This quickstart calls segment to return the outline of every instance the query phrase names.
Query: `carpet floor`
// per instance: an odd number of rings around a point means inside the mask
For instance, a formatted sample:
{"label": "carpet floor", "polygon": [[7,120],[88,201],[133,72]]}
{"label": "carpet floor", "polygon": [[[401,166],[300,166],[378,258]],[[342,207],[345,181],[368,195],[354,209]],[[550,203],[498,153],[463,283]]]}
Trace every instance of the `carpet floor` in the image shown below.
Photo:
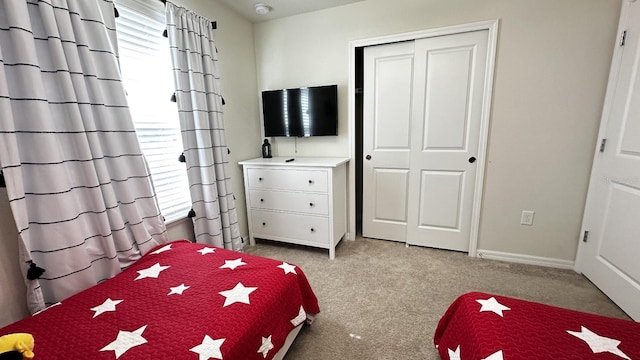
{"label": "carpet floor", "polygon": [[438,322],[450,303],[461,294],[472,291],[479,291],[514,297],[606,316],[629,319],[616,305],[584,277],[574,271],[472,258],[463,253],[417,247],[407,247],[401,243],[359,238],[354,241],[343,241],[336,247],[336,260],[328,260],[328,250],[258,240],[257,245],[244,248],[247,253],[278,259],[297,265],[305,272],[319,300],[321,311],[312,325],[304,327],[287,354],[286,360],[361,359],[382,360],[440,359],[433,345],[433,335]]}

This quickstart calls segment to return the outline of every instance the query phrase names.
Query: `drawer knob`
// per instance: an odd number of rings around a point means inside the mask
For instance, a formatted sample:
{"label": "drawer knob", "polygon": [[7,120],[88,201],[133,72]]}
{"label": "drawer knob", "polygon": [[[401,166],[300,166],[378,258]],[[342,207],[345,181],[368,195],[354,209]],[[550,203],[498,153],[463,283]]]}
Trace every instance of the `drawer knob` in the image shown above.
{"label": "drawer knob", "polygon": [[313,180],[308,180],[309,185],[310,184],[313,184]]}
{"label": "drawer knob", "polygon": [[262,222],[262,226],[266,226],[266,222]]}
{"label": "drawer knob", "polygon": [[309,206],[312,207],[314,206],[314,203],[309,203]]}
{"label": "drawer knob", "polygon": [[262,181],[264,179],[261,177],[259,177],[259,181]]}
{"label": "drawer knob", "polygon": [[264,198],[263,200],[261,197],[260,202],[264,202]]}
{"label": "drawer knob", "polygon": [[311,232],[315,232],[315,229],[313,228],[310,229]]}

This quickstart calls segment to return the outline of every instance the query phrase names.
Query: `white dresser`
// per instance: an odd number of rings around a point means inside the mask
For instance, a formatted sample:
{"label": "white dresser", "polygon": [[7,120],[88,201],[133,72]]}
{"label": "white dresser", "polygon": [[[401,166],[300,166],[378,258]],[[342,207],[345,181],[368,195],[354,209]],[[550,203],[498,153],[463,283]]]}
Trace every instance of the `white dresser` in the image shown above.
{"label": "white dresser", "polygon": [[[251,245],[255,245],[255,238],[274,240],[328,249],[330,259],[335,259],[335,247],[346,233],[347,203],[346,186],[346,168],[347,158],[277,157],[268,159],[260,158],[239,162],[243,166],[246,201]],[[291,158],[295,160],[286,163]]]}

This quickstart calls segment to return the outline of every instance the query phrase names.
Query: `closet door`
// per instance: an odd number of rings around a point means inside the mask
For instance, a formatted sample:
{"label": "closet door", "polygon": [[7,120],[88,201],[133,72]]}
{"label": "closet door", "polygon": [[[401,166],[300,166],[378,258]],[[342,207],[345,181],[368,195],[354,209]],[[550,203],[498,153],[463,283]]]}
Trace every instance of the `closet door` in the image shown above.
{"label": "closet door", "polygon": [[461,251],[468,251],[469,247],[472,213],[474,203],[478,152],[486,72],[488,31],[472,32],[415,40],[415,64],[411,135],[407,243],[417,245]]}
{"label": "closet door", "polygon": [[363,163],[363,236],[405,242],[406,236],[410,149],[414,62],[414,42],[400,43],[364,48],[364,96],[363,153],[365,157]]}
{"label": "closet door", "polygon": [[414,41],[369,47],[364,49],[363,188],[363,236],[445,249],[468,251],[476,187],[477,160],[486,83],[488,30],[481,30],[419,39]]}

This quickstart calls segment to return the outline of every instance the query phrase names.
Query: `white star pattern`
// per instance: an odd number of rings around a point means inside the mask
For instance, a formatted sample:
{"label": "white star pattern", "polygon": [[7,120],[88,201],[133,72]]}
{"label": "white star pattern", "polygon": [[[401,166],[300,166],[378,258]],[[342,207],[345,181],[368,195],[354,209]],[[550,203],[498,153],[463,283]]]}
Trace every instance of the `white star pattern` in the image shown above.
{"label": "white star pattern", "polygon": [[234,269],[240,266],[245,265],[247,264],[241,260],[243,259],[241,258],[237,258],[239,259],[231,260],[225,260],[225,264],[221,266],[220,265],[220,269],[228,268],[232,270],[236,270]]}
{"label": "white star pattern", "polygon": [[[197,360],[233,360],[235,354],[246,360],[272,359],[278,352],[293,328],[297,331],[308,324],[318,310],[316,297],[306,279],[304,267],[298,269],[302,272],[297,276],[298,264],[228,250],[209,244],[191,244],[187,240],[161,244],[147,251],[144,258],[134,263],[118,277],[74,298],[79,307],[67,302],[40,317],[43,321],[70,311],[78,313],[80,317],[75,322],[80,331],[79,344],[89,333],[95,338],[81,358],[98,358],[106,360],[125,360],[152,357],[158,346],[165,347],[157,336],[169,333],[178,352],[177,358]],[[169,309],[147,313],[140,317],[135,314],[151,302],[165,302]],[[263,330],[244,327],[247,319],[260,319],[265,313],[271,316]],[[65,335],[54,325],[51,334],[52,340]],[[194,309],[207,302],[214,307],[204,312]],[[181,328],[196,330],[190,337],[179,333]],[[52,319],[61,327],[66,323]],[[294,326],[286,325],[287,317]]]}
{"label": "white star pattern", "polygon": [[152,254],[159,254],[163,252],[171,250],[171,248],[172,244],[169,244],[165,246],[159,249],[158,249],[151,253]]}
{"label": "white star pattern", "polygon": [[250,304],[249,295],[258,288],[256,287],[245,287],[240,281],[232,290],[223,291],[218,293],[226,298],[223,307],[239,302],[246,304]]}
{"label": "white star pattern", "polygon": [[274,347],[271,340],[272,336],[271,334],[268,338],[262,337],[262,342],[261,346],[258,350],[257,352],[262,354],[264,358],[266,358],[269,351],[273,349]]}
{"label": "white star pattern", "polygon": [[148,268],[142,270],[138,270],[139,276],[133,280],[137,280],[147,278],[158,278],[159,274],[164,270],[169,268],[171,266],[162,266],[158,263],[156,263],[156,264]]}
{"label": "white star pattern", "polygon": [[207,255],[205,254],[215,253],[215,248],[207,247],[205,247],[196,251],[202,254],[200,255]]}
{"label": "white star pattern", "polygon": [[621,341],[614,339],[598,335],[587,328],[581,325],[581,331],[579,332],[571,331],[567,330],[568,333],[586,342],[594,354],[597,353],[608,352],[618,356],[622,358],[630,360],[628,356],[618,348]]}
{"label": "white star pattern", "polygon": [[190,351],[199,354],[199,360],[219,359],[222,360],[223,356],[220,349],[226,338],[218,339],[213,339],[207,335],[204,336],[202,343],[190,349]]}
{"label": "white star pattern", "polygon": [[283,269],[285,274],[287,274],[292,273],[297,275],[296,271],[295,270],[296,266],[288,264],[289,263],[284,262],[280,265],[276,267]]}
{"label": "white star pattern", "polygon": [[302,305],[301,304],[298,315],[291,320],[290,321],[294,327],[296,327],[301,324],[306,320],[306,313]]}
{"label": "white star pattern", "polygon": [[182,284],[176,287],[170,287],[170,291],[168,295],[177,294],[182,295],[185,290],[190,288],[190,286],[185,286],[185,284]]}
{"label": "white star pattern", "polygon": [[483,359],[484,360],[503,360],[503,355],[502,350],[499,350],[488,357]]}
{"label": "white star pattern", "polygon": [[501,304],[493,297],[490,298],[486,300],[479,299],[475,300],[482,305],[480,312],[489,311],[493,312],[497,314],[502,317],[504,316],[503,313],[504,310],[511,310],[510,308],[505,306]]}
{"label": "white star pattern", "polygon": [[460,346],[459,344],[455,351],[451,350],[452,349],[447,349],[448,351],[449,360],[460,360]]}
{"label": "white star pattern", "polygon": [[93,318],[94,318],[103,313],[107,312],[116,311],[116,305],[120,304],[123,300],[112,300],[111,298],[107,298],[101,305],[89,309],[95,312]]}
{"label": "white star pattern", "polygon": [[119,331],[116,339],[112,342],[99,351],[107,351],[111,350],[115,352],[115,356],[117,360],[123,353],[134,347],[148,342],[142,337],[142,333],[143,333],[147,326],[146,324],[140,328],[132,332],[126,331]]}

